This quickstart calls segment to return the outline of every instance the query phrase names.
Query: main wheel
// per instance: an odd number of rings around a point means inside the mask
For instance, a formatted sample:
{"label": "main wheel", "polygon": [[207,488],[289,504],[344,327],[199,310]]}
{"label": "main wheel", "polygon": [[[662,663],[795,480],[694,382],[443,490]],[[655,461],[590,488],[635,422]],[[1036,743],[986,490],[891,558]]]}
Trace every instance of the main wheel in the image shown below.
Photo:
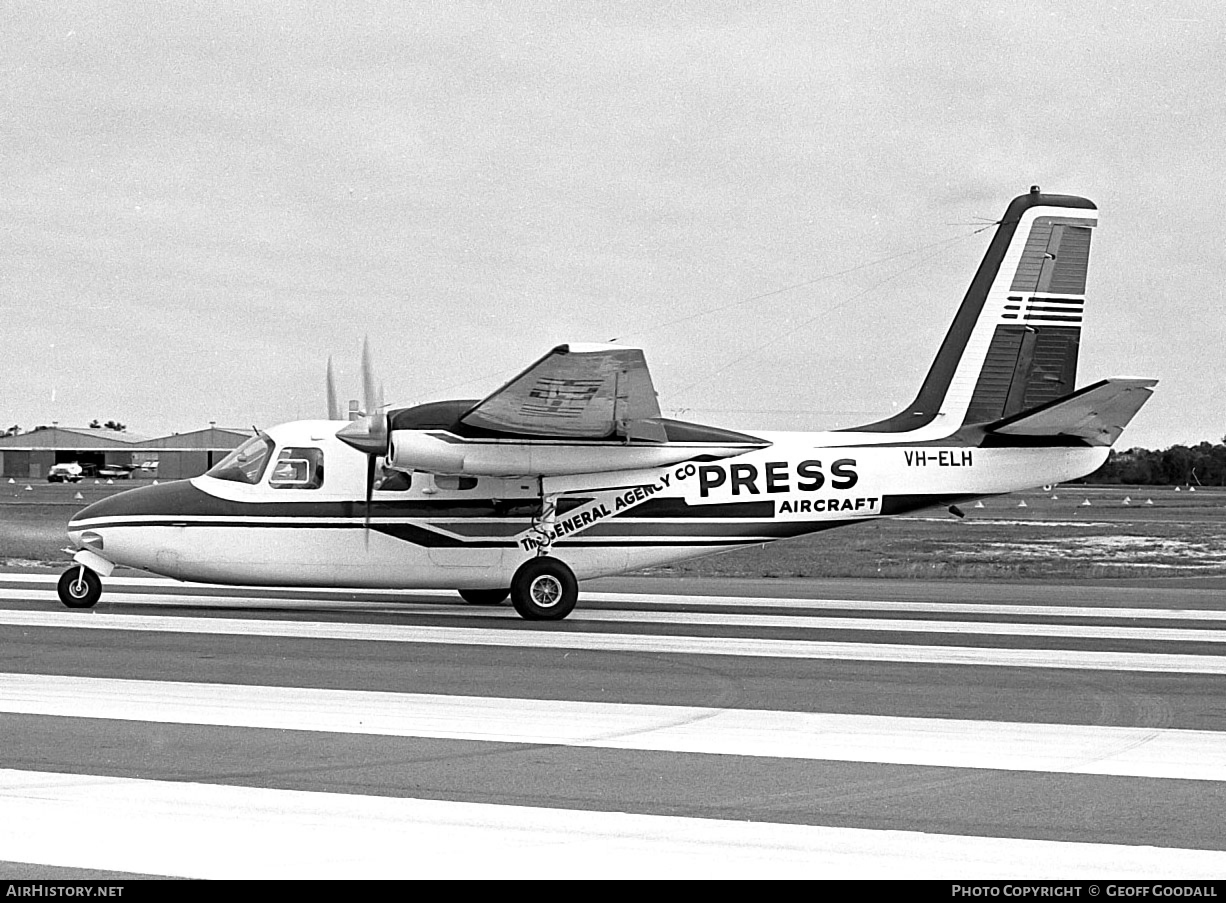
{"label": "main wheel", "polygon": [[65,607],[80,609],[93,607],[99,599],[102,591],[101,579],[95,572],[79,564],[65,572],[58,581],[58,595]]}
{"label": "main wheel", "polygon": [[458,591],[460,596],[467,602],[474,605],[492,606],[500,604],[506,600],[510,594],[510,588],[506,589],[462,589]]}
{"label": "main wheel", "polygon": [[510,591],[513,605],[518,613],[527,620],[562,620],[575,608],[578,597],[578,584],[572,570],[563,562],[555,558],[544,556],[531,559],[520,566],[512,579]]}

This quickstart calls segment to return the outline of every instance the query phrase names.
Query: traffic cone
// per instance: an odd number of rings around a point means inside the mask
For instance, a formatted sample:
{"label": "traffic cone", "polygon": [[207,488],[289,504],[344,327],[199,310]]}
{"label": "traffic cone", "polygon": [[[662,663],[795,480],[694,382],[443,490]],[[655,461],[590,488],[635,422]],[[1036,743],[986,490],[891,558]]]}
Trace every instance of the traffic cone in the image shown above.
{"label": "traffic cone", "polygon": [[83,500],[84,498],[82,494],[78,491],[74,496],[74,500]]}
{"label": "traffic cone", "polygon": [[1087,498],[1079,505],[1082,506],[1091,506],[1091,501]]}
{"label": "traffic cone", "polygon": [[1019,502],[1018,507],[1020,508],[1029,507],[1024,499]]}
{"label": "traffic cone", "polygon": [[977,501],[974,507],[978,509],[982,509],[985,507],[982,501]]}
{"label": "traffic cone", "polygon": [[33,489],[32,485],[27,484],[25,488],[25,491],[33,491]]}
{"label": "traffic cone", "polygon": [[1130,497],[1126,496],[1123,500],[1122,504],[1126,505],[1130,505],[1131,501]]}

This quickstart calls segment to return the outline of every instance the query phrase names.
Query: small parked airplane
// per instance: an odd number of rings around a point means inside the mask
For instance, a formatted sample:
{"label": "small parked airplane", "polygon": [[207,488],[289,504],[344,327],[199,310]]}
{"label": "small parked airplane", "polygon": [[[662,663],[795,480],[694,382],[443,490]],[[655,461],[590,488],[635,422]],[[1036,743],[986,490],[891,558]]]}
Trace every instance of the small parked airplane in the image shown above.
{"label": "small parked airplane", "polygon": [[509,596],[521,617],[557,621],[571,612],[578,598],[578,581],[942,505],[1023,489],[1074,479],[1098,469],[1121,432],[1152,393],[1156,380],[1112,378],[1074,390],[1091,233],[1098,209],[1082,197],[1042,194],[1037,187],[1011,202],[915,400],[900,414],[864,426],[827,432],[737,432],[662,417],[642,350],[614,344],[560,344],[483,400],[443,401],[388,411],[371,402],[373,381],[366,378],[369,414],[359,418],[293,422],[260,432],[199,478],[121,492],[89,506],[73,517],[68,527],[74,563],[59,581],[60,599],[71,608],[93,607],[116,564],[188,581],[282,587],[451,588],[472,604],[497,605]]}

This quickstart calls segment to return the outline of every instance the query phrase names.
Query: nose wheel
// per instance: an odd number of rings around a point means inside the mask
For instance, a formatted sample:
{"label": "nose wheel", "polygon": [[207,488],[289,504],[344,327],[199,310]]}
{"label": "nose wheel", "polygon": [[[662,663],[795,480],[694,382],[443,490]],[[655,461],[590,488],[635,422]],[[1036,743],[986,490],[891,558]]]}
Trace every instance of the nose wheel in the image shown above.
{"label": "nose wheel", "polygon": [[572,570],[559,559],[547,556],[539,556],[523,563],[516,572],[511,583],[511,595],[512,603],[518,613],[526,620],[562,620],[576,607],[578,593],[578,584]]}
{"label": "nose wheel", "polygon": [[102,590],[101,578],[93,571],[81,564],[64,572],[58,582],[58,594],[61,601],[68,608],[84,609],[93,607],[99,600]]}

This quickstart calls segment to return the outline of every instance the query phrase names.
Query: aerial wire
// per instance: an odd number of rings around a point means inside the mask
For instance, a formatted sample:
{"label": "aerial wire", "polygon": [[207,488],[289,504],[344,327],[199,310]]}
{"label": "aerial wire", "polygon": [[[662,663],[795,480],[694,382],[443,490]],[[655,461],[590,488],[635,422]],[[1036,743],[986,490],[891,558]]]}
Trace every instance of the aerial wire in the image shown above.
{"label": "aerial wire", "polygon": [[845,269],[785,286],[726,304],[708,308],[658,324],[643,331],[631,334],[639,336],[648,335],[674,325],[707,315],[720,312],[813,285],[904,257],[964,240],[995,224],[991,223],[982,228],[853,266]]}
{"label": "aerial wire", "polygon": [[[781,295],[905,257],[953,245],[1001,224],[1001,220],[993,220],[973,230],[809,279],[787,285],[721,305],[709,306],[695,312],[612,338],[609,343],[617,342],[627,335],[640,338],[690,320]],[[804,327],[872,292],[883,285],[938,257],[938,254],[932,254],[832,306],[823,306],[821,313],[787,330],[792,334]],[[676,394],[684,393],[709,377],[731,368],[778,341],[778,333],[771,338],[730,362],[704,373],[703,377],[689,384]],[[470,384],[519,371],[523,365],[517,365],[485,373],[430,391],[431,395],[446,393]]]}
{"label": "aerial wire", "polygon": [[882,286],[921,266],[938,255],[922,259],[877,282],[831,306],[825,306],[820,313],[795,325],[790,325],[784,330],[778,331],[767,341],[755,346],[740,356],[714,369],[707,370],[697,379],[676,391],[675,397],[679,397],[688,391],[709,378],[723,372],[752,357],[768,347],[777,346],[780,341],[786,341],[808,326],[825,317],[829,314],[871,293]]}

